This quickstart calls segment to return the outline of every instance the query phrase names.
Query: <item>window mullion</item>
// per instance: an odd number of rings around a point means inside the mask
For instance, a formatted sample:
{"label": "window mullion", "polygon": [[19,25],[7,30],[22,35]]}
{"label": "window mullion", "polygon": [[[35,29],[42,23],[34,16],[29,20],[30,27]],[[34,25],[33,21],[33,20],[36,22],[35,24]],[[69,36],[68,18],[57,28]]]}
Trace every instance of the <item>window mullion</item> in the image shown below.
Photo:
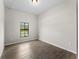
{"label": "window mullion", "polygon": [[25,22],[24,24],[24,38],[25,36]]}

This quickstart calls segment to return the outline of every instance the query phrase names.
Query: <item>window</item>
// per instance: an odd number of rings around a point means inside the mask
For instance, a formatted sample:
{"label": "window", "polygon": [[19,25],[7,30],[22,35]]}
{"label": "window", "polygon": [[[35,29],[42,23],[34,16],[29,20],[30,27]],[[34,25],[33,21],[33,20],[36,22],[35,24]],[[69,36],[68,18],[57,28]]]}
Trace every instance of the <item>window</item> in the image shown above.
{"label": "window", "polygon": [[29,35],[29,23],[27,22],[21,22],[20,25],[20,37],[28,37]]}

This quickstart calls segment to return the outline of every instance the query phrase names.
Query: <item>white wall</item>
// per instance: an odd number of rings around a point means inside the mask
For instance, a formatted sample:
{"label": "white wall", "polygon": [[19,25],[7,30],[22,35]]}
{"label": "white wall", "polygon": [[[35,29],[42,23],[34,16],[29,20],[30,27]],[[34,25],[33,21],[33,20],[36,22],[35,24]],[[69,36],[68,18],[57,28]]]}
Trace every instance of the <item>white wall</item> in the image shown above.
{"label": "white wall", "polygon": [[[36,16],[32,15],[33,14],[26,13],[12,9],[6,8],[5,11],[5,45],[7,45],[21,42],[32,40],[37,39],[37,20]],[[20,38],[20,22],[23,21],[29,22],[29,37],[24,38]]]}
{"label": "white wall", "polygon": [[3,0],[0,0],[0,58],[3,51],[4,45],[3,41],[4,43],[4,9]]}
{"label": "white wall", "polygon": [[56,46],[64,49],[70,51],[74,53],[76,53],[76,49],[77,51],[76,46],[77,42],[76,44],[77,39],[76,36],[77,38],[76,33],[76,10],[75,6],[76,8],[75,3],[76,1],[75,0],[72,2],[73,1],[68,2],[68,0],[66,4],[66,2],[58,5],[47,11],[41,14],[40,15],[38,22],[39,22],[39,39],[46,42]]}

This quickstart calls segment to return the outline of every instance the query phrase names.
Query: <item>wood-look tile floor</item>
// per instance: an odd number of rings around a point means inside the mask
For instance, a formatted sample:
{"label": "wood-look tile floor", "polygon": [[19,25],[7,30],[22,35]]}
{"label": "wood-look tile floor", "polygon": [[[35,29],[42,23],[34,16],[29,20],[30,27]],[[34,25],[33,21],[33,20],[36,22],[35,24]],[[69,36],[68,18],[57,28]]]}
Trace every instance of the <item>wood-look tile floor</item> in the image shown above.
{"label": "wood-look tile floor", "polygon": [[28,42],[17,44],[12,45],[5,47],[3,55],[1,59],[76,59],[76,55],[72,53],[65,50],[59,48],[46,43],[41,41],[30,41],[32,42]]}

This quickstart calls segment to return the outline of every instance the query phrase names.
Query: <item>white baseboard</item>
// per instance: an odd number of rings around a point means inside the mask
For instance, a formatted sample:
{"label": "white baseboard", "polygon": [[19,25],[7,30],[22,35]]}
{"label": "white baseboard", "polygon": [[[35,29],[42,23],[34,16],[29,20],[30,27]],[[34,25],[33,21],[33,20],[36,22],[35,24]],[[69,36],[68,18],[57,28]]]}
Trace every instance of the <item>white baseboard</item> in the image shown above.
{"label": "white baseboard", "polygon": [[52,45],[65,50],[70,52],[74,54],[78,54],[77,53],[76,51],[69,50],[58,45],[53,44],[46,41],[40,40],[42,41]]}
{"label": "white baseboard", "polygon": [[36,40],[38,39],[31,39],[33,40],[28,39],[30,40],[19,41],[8,43],[5,44],[5,46],[6,46],[19,43],[31,41]]}

